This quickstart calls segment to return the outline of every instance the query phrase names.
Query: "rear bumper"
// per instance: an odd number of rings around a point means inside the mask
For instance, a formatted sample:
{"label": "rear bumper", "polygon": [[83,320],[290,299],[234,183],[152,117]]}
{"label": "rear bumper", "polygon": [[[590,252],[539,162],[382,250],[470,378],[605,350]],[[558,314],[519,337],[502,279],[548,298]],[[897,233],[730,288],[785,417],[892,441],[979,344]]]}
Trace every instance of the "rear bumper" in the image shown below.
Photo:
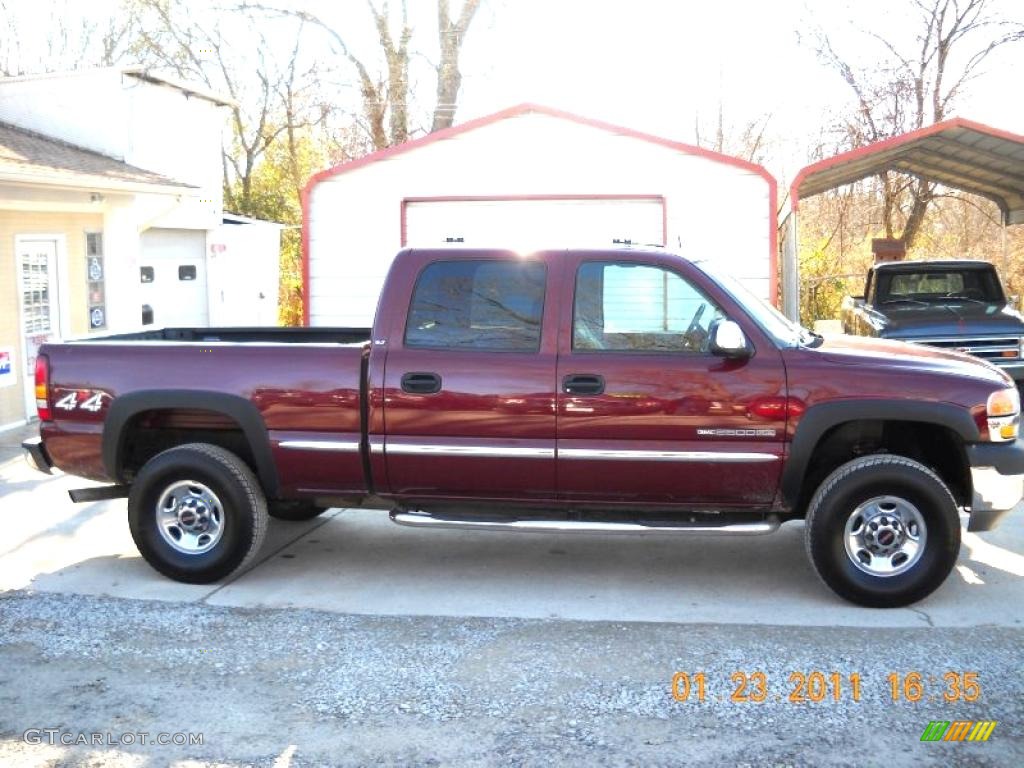
{"label": "rear bumper", "polygon": [[39,471],[48,474],[52,473],[53,464],[40,437],[35,437],[27,440],[22,443],[25,459],[30,466]]}
{"label": "rear bumper", "polygon": [[970,465],[973,493],[968,530],[973,532],[993,530],[1005,515],[1016,506],[1024,495],[1024,441],[1019,439],[1011,444],[979,443],[966,446],[967,454]]}

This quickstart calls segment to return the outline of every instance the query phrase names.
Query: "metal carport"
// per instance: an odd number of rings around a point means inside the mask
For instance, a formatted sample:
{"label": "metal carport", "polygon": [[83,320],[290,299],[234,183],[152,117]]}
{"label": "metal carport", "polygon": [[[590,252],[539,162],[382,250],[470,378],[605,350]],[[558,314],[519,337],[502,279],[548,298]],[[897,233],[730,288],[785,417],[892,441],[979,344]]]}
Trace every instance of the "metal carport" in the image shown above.
{"label": "metal carport", "polygon": [[1024,137],[962,118],[956,118],[830,157],[803,168],[796,176],[790,188],[790,212],[782,227],[784,310],[791,319],[799,316],[799,274],[796,217],[802,199],[887,171],[897,171],[987,198],[996,203],[1001,212],[1004,226],[1024,223]]}

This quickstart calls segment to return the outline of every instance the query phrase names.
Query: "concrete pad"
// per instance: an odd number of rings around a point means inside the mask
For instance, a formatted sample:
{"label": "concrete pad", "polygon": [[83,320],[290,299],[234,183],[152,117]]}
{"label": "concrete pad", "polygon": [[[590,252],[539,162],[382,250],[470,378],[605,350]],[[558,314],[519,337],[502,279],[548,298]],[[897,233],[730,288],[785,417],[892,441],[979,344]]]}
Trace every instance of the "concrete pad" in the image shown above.
{"label": "concrete pad", "polygon": [[207,603],[228,606],[292,608],[297,607],[361,614],[552,618],[587,620],[823,626],[1021,626],[1024,619],[1024,521],[1019,514],[1006,522],[1001,530],[981,537],[966,533],[959,567],[935,595],[910,609],[884,610],[858,608],[837,598],[817,578],[805,558],[802,523],[788,523],[775,535],[747,538],[505,533],[413,530],[392,525],[383,512],[346,511],[207,599]]}

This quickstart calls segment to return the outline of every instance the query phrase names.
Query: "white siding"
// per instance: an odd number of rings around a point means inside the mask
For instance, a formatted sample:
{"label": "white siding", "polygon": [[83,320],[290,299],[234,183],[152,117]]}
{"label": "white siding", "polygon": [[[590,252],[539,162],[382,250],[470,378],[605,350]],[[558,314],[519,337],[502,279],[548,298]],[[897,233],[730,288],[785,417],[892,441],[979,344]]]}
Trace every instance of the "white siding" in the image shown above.
{"label": "white siding", "polygon": [[395,252],[399,249],[402,199],[424,197],[576,195],[663,195],[666,201],[668,246],[691,258],[709,258],[722,263],[765,298],[769,292],[769,185],[766,179],[748,170],[625,135],[621,135],[544,114],[530,113],[507,119],[328,178],[312,187],[307,219],[310,255],[310,313],[312,325],[368,325],[372,319],[379,290]]}
{"label": "white siding", "polygon": [[222,213],[222,172],[221,149],[227,110],[205,99],[191,96],[175,88],[150,83],[129,76],[124,78],[123,93],[126,102],[129,131],[124,157],[125,162],[198,187],[191,195],[192,204],[183,209],[195,218],[209,217],[198,221],[160,222],[159,226],[178,226],[212,228],[219,225]]}
{"label": "white siding", "polygon": [[162,205],[160,218],[145,222],[145,226],[199,229],[218,227],[223,213],[221,147],[228,111],[207,99],[189,95],[177,88],[145,81],[124,73],[117,67],[41,76],[0,80],[0,120],[94,151],[197,188],[194,192],[182,195],[177,206]]}
{"label": "white siding", "polygon": [[121,93],[121,72],[115,69],[95,69],[78,72],[0,81],[0,120],[118,159],[124,159],[128,139],[128,105]]}

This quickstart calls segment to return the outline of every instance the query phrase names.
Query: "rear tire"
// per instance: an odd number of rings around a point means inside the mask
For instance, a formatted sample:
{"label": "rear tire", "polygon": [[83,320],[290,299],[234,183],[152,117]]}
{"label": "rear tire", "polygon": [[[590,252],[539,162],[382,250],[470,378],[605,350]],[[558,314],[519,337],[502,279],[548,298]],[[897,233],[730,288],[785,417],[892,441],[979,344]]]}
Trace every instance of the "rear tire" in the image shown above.
{"label": "rear tire", "polygon": [[152,567],[170,578],[187,583],[204,584],[218,581],[249,566],[260,549],[266,532],[268,515],[265,497],[251,469],[236,455],[220,447],[203,443],[194,443],[171,448],[150,459],[139,472],[132,485],[128,503],[129,524],[132,536],[141,554]]}
{"label": "rear tire", "polygon": [[311,520],[325,512],[330,508],[318,506],[308,501],[275,501],[269,503],[268,510],[270,517],[286,521],[304,521]]}
{"label": "rear tire", "polygon": [[872,455],[856,459],[839,467],[821,483],[810,503],[805,524],[805,543],[810,560],[822,581],[841,597],[863,606],[889,608],[906,606],[927,597],[945,581],[958,558],[961,530],[956,502],[946,485],[932,470],[906,457],[891,455]]}

